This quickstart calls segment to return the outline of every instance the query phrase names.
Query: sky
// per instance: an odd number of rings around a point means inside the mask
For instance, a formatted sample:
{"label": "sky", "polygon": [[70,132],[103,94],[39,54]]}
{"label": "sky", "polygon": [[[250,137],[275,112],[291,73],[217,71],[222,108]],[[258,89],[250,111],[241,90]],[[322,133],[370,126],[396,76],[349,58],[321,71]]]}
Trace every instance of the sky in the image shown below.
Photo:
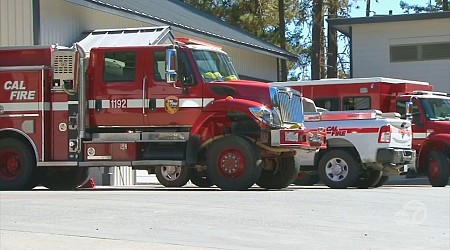
{"label": "sky", "polygon": [[[371,0],[371,11],[373,11],[370,16],[377,15],[389,15],[389,10],[393,10],[393,15],[397,15],[404,14],[400,6],[400,0]],[[365,17],[365,11],[366,5],[364,0],[357,0],[356,3],[361,8],[357,9],[353,8],[350,14],[353,17]],[[416,5],[425,6],[429,4],[430,0],[402,0],[410,5]],[[433,5],[435,1],[431,0],[431,2]]]}

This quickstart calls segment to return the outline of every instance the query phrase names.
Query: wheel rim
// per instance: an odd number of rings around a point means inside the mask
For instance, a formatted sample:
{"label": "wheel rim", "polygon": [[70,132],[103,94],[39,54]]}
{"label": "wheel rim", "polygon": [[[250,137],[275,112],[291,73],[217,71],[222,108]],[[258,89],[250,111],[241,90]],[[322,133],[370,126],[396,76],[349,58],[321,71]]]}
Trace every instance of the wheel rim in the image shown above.
{"label": "wheel rim", "polygon": [[439,177],[439,162],[433,157],[432,157],[428,160],[430,160],[428,169],[430,178],[434,180],[438,179]]}
{"label": "wheel rim", "polygon": [[0,178],[8,180],[16,178],[19,175],[21,168],[20,156],[17,151],[11,150],[0,150]]}
{"label": "wheel rim", "polygon": [[219,169],[221,175],[228,178],[236,178],[240,176],[244,173],[245,167],[245,159],[243,155],[240,151],[233,149],[227,149],[223,151],[222,152],[218,158],[218,163],[217,165]]}
{"label": "wheel rim", "polygon": [[161,169],[161,171],[163,178],[169,181],[173,181],[180,177],[181,171],[181,166],[162,166]]}
{"label": "wheel rim", "polygon": [[339,158],[334,158],[327,162],[325,169],[326,176],[331,180],[334,181],[341,181],[345,179],[349,172],[348,165],[343,159]]}

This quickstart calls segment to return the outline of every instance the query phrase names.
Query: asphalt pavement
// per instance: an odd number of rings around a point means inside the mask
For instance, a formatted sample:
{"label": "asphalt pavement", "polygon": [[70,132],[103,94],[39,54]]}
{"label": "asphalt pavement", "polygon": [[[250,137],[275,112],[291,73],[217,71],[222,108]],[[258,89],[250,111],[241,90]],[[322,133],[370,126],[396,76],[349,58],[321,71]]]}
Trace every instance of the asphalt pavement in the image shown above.
{"label": "asphalt pavement", "polygon": [[320,185],[309,187],[291,186],[287,189],[270,191],[255,187],[248,191],[238,192],[221,191],[216,188],[198,188],[190,184],[182,188],[166,188],[159,185],[145,185],[126,187],[98,187],[94,189],[70,191],[52,191],[40,188],[31,191],[9,192],[0,192],[0,250],[43,249],[237,249],[450,249],[450,187],[434,188],[428,185],[388,185],[375,189],[356,189],[336,190]]}

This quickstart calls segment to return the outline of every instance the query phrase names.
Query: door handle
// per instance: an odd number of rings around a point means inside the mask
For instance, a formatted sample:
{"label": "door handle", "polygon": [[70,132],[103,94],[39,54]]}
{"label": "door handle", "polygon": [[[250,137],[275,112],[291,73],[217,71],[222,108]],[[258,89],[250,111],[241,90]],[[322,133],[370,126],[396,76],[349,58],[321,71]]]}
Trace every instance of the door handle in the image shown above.
{"label": "door handle", "polygon": [[145,106],[146,89],[146,82],[147,76],[144,76],[142,86],[142,113],[145,114],[145,108],[146,104]]}
{"label": "door handle", "polygon": [[150,98],[149,101],[149,107],[151,111],[154,111],[156,108],[156,99],[154,98]]}
{"label": "door handle", "polygon": [[102,108],[102,100],[95,100],[95,110],[98,112],[100,112]]}

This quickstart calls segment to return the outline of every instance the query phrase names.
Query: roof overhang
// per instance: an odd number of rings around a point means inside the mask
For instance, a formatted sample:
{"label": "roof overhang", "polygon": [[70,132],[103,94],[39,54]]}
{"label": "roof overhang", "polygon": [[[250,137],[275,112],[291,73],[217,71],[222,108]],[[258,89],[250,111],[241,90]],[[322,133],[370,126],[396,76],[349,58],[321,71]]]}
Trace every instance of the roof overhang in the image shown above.
{"label": "roof overhang", "polygon": [[422,20],[441,19],[450,18],[450,14],[449,10],[444,12],[422,13],[415,14],[393,15],[380,15],[369,17],[349,18],[345,18],[327,19],[328,24],[333,27],[342,33],[348,36],[351,36],[351,27],[355,25],[359,25],[381,23],[395,22],[412,21]]}
{"label": "roof overhang", "polygon": [[[65,1],[85,7],[111,14],[144,22],[154,24],[158,26],[164,26],[169,25],[174,32],[179,32],[198,37],[207,39],[207,40],[231,46],[250,50],[259,53],[291,61],[298,61],[298,56],[269,43],[265,46],[250,43],[240,40],[235,37],[228,37],[216,33],[205,31],[199,28],[188,26],[152,15],[140,11],[124,8],[120,6],[113,5],[97,0],[65,0]],[[235,31],[244,33],[244,31],[234,27]]]}

